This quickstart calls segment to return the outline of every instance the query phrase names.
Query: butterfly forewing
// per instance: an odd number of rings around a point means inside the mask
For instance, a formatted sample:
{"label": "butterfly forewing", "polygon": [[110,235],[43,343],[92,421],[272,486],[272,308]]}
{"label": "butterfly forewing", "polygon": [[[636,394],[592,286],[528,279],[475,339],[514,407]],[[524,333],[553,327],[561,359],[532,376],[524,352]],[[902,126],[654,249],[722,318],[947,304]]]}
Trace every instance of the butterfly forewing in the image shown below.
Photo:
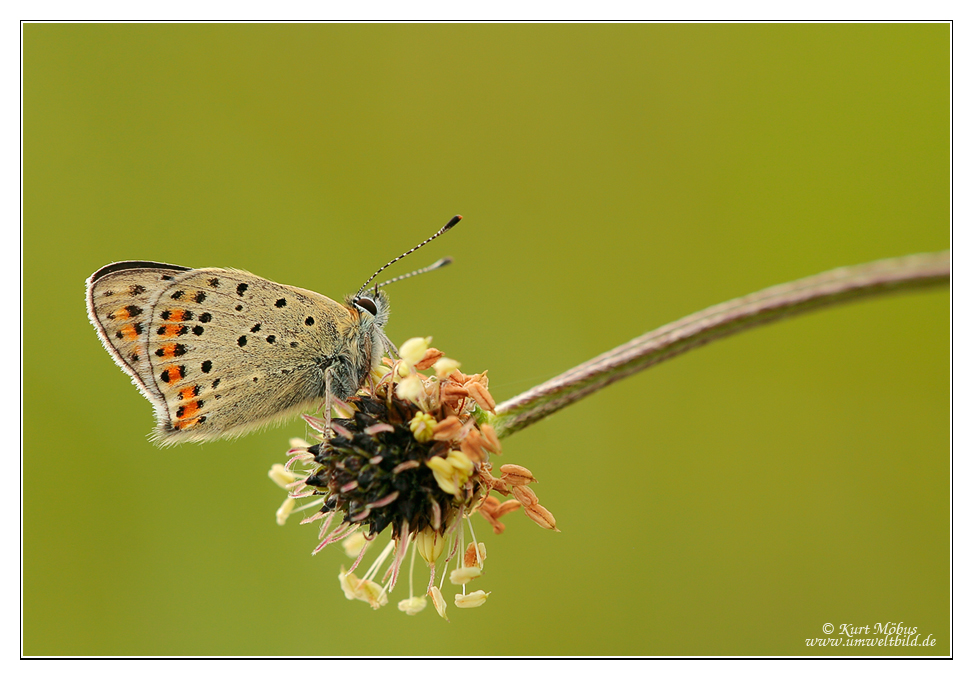
{"label": "butterfly forewing", "polygon": [[144,378],[150,391],[159,395],[159,422],[156,435],[166,443],[188,440],[203,440],[242,433],[288,415],[302,407],[319,404],[325,396],[324,372],[336,349],[337,331],[334,319],[343,320],[351,315],[345,306],[318,294],[269,281],[245,272],[216,268],[191,270],[178,275],[150,301],[151,314],[145,329],[145,350],[150,370]]}

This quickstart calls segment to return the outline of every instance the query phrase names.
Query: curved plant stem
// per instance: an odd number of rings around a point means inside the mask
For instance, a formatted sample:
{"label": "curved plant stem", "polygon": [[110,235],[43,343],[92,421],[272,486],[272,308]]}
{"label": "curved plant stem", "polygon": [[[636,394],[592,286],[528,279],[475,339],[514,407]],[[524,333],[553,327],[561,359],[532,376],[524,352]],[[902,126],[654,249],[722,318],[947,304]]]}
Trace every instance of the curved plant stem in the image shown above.
{"label": "curved plant stem", "polygon": [[948,284],[950,276],[950,251],[920,254],[840,268],[770,288],[708,308],[638,337],[498,405],[495,417],[489,420],[500,437],[511,434],[616,381],[692,349],[756,326],[827,306],[894,292]]}

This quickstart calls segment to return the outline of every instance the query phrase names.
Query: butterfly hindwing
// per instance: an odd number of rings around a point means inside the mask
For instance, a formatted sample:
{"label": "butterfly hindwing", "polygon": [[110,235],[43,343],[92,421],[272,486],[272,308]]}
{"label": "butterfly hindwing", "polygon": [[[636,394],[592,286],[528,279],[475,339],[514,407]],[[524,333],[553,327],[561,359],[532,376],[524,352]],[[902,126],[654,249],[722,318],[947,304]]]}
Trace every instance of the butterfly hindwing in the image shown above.
{"label": "butterfly hindwing", "polygon": [[162,394],[155,387],[146,353],[147,326],[151,315],[150,302],[158,290],[188,268],[154,262],[121,262],[103,267],[87,280],[87,306],[90,319],[106,348],[121,368],[127,372],[146,397],[158,407]]}

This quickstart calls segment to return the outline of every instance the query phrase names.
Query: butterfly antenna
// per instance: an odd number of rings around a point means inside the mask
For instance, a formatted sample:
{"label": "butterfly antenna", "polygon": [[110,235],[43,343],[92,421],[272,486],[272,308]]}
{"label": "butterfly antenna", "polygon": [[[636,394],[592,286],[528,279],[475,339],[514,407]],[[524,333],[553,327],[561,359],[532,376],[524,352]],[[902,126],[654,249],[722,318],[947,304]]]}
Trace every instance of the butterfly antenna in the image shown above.
{"label": "butterfly antenna", "polygon": [[389,284],[421,274],[429,272],[446,266],[452,263],[453,259],[450,257],[445,257],[424,268],[418,269],[407,274],[401,275],[374,286],[374,291]]}
{"label": "butterfly antenna", "polygon": [[[462,219],[462,215],[456,215],[451,219],[437,232],[416,246],[395,258],[376,271],[363,285],[355,296],[356,298],[361,296],[368,286],[369,283],[382,271],[401,259],[417,250],[447,232],[453,227]],[[445,258],[425,268],[411,273],[385,282],[376,288],[398,280],[439,268],[448,264],[452,261],[450,258]]]}

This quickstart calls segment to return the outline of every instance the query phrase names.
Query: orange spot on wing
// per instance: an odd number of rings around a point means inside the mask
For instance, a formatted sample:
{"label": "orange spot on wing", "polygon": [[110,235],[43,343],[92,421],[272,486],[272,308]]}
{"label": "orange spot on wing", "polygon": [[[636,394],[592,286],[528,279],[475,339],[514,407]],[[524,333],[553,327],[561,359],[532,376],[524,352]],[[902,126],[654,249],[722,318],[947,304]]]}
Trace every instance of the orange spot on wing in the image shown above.
{"label": "orange spot on wing", "polygon": [[169,316],[169,320],[174,321],[181,321],[185,320],[186,312],[185,310],[170,310]]}
{"label": "orange spot on wing", "polygon": [[163,326],[164,331],[161,336],[168,338],[173,337],[177,337],[183,327],[179,325],[170,325],[166,324],[168,325]]}
{"label": "orange spot on wing", "polygon": [[171,366],[166,369],[169,384],[173,384],[182,378],[180,370],[178,366]]}
{"label": "orange spot on wing", "polygon": [[199,418],[193,418],[189,420],[185,419],[173,422],[173,427],[180,430],[187,429],[194,427],[199,422]]}
{"label": "orange spot on wing", "polygon": [[125,340],[131,342],[135,341],[138,337],[138,333],[133,323],[120,328]]}
{"label": "orange spot on wing", "polygon": [[192,402],[188,403],[183,407],[183,414],[182,419],[184,420],[192,418],[199,410],[199,404],[196,400]]}
{"label": "orange spot on wing", "polygon": [[194,398],[196,395],[195,391],[195,387],[191,387],[180,390],[180,396],[183,401],[188,400]]}
{"label": "orange spot on wing", "polygon": [[126,308],[121,309],[116,311],[113,315],[115,320],[124,320],[130,318],[130,314]]}

